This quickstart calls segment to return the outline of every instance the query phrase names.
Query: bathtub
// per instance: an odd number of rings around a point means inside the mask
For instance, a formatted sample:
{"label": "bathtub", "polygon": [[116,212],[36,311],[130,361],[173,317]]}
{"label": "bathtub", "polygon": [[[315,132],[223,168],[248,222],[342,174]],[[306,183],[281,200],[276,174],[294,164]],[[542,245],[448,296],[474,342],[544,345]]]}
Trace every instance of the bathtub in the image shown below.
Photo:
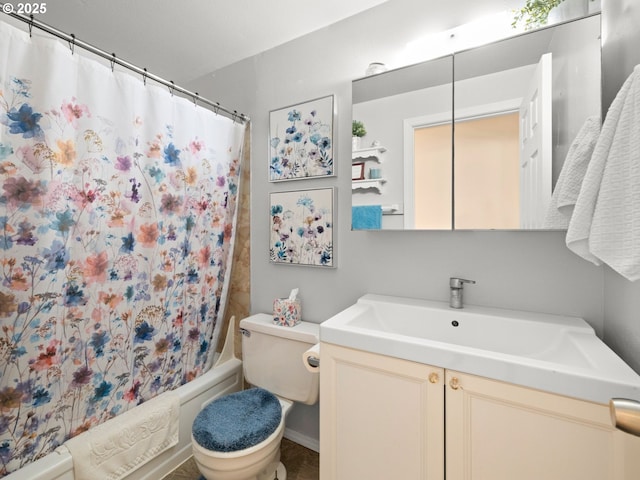
{"label": "bathtub", "polygon": [[[179,444],[162,453],[126,477],[126,480],[158,480],[173,470],[191,455],[191,428],[194,419],[202,407],[214,399],[225,394],[241,390],[243,385],[242,362],[233,356],[233,350],[226,355],[227,341],[225,347],[215,366],[206,373],[175,390],[179,394],[180,400],[179,429]],[[67,449],[63,446],[50,454],[6,476],[1,480],[75,480],[73,469],[73,459]],[[145,408],[143,404],[134,408]]]}

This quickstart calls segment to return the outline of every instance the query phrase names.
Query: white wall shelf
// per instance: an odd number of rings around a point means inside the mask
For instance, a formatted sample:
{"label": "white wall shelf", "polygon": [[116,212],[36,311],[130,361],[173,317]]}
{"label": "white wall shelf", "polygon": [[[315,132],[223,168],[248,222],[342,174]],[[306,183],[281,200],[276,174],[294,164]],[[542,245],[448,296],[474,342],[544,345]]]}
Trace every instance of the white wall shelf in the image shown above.
{"label": "white wall shelf", "polygon": [[383,163],[382,153],[386,152],[386,148],[381,146],[371,147],[352,151],[352,161],[359,160],[371,160],[376,161],[379,163]]}
{"label": "white wall shelf", "polygon": [[382,186],[387,180],[380,178],[382,179],[372,179],[356,180],[352,181],[352,191],[358,190],[373,189],[377,191],[377,193],[381,193]]}

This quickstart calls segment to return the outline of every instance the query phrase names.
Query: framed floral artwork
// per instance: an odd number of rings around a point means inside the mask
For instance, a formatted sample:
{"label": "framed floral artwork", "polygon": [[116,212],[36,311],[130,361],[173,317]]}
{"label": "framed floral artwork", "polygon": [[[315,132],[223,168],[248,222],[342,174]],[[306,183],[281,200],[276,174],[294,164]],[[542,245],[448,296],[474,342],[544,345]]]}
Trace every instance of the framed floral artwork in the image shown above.
{"label": "framed floral artwork", "polygon": [[269,178],[271,182],[330,176],[334,175],[333,122],[334,116],[334,96],[331,95],[276,110],[270,111],[269,136]]}
{"label": "framed floral artwork", "polygon": [[333,209],[335,189],[331,187],[327,188],[270,193],[270,262],[279,264],[316,266],[323,267],[334,267],[333,231],[334,221]]}

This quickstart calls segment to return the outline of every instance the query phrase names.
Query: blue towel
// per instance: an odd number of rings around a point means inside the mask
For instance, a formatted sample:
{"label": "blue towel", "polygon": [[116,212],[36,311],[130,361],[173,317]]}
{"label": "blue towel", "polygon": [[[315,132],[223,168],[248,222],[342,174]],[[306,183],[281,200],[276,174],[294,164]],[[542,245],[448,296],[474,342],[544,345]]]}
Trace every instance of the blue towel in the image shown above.
{"label": "blue towel", "polygon": [[221,452],[232,452],[245,449],[256,445],[264,440],[276,430],[281,421],[282,409],[278,400],[272,393],[260,388],[253,388],[218,398],[205,407],[195,418],[192,429],[193,436],[197,443],[206,449]]}
{"label": "blue towel", "polygon": [[352,206],[352,230],[367,230],[380,229],[382,222],[382,209],[381,205],[365,205],[361,206]]}

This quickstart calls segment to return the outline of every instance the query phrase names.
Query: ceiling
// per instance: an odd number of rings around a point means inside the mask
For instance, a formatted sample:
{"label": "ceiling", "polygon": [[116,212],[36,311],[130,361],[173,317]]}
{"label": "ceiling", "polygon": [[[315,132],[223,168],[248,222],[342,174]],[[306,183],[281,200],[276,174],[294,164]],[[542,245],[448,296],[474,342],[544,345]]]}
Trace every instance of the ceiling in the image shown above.
{"label": "ceiling", "polygon": [[49,0],[46,14],[37,15],[36,19],[103,50],[115,53],[119,58],[143,68],[147,68],[149,72],[183,85],[203,75],[257,54],[324,27],[382,3],[388,0],[325,0],[312,2],[293,0]]}

